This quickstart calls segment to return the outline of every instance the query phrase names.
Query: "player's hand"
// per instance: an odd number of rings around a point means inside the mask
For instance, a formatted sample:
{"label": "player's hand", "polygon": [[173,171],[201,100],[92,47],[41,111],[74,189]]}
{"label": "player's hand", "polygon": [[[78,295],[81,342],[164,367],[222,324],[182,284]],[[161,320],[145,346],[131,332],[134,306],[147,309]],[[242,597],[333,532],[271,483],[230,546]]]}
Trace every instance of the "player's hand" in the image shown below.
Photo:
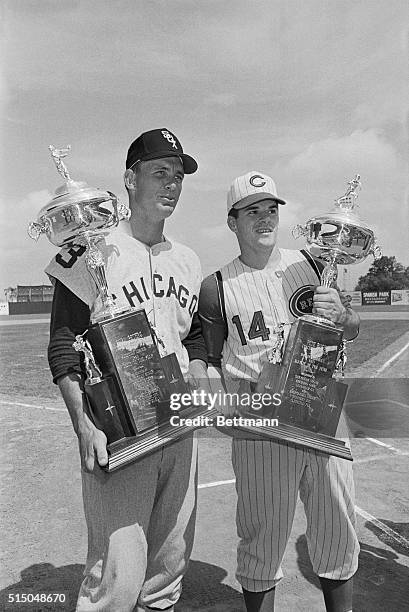
{"label": "player's hand", "polygon": [[343,324],[346,316],[346,309],[342,303],[338,292],[335,288],[331,288],[323,286],[317,286],[314,293],[313,302],[313,314],[324,317],[330,320],[334,323]]}
{"label": "player's hand", "polygon": [[188,372],[185,376],[185,380],[189,387],[190,391],[204,391],[206,395],[211,391],[210,382],[208,376],[206,363],[203,361],[198,359],[194,359],[189,364],[189,368]]}
{"label": "player's hand", "polygon": [[95,467],[95,459],[100,467],[102,467],[108,464],[107,439],[105,435],[101,430],[97,429],[93,423],[86,417],[77,432],[80,447],[81,465],[87,471],[92,472]]}
{"label": "player's hand", "polygon": [[[239,416],[246,413],[249,407],[249,400],[252,395],[250,385],[250,381],[242,379],[241,378],[237,392],[239,399],[238,403],[235,404],[235,409],[230,416],[235,416],[233,415]],[[244,404],[245,405],[241,406],[241,401],[244,400]]]}

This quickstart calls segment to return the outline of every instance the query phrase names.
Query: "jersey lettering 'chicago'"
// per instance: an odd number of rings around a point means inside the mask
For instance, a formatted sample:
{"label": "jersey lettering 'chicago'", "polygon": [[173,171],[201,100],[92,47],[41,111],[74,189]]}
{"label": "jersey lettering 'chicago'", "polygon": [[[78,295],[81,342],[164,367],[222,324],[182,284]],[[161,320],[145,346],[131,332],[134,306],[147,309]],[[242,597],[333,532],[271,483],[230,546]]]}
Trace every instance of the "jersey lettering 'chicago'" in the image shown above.
{"label": "jersey lettering 'chicago'", "polygon": [[299,251],[283,249],[278,249],[275,260],[267,267],[261,270],[248,267],[237,258],[221,269],[223,285],[228,333],[223,352],[223,366],[227,374],[233,378],[242,378],[250,380],[257,380],[263,363],[267,358],[266,353],[272,348],[275,337],[275,329],[279,323],[285,323],[285,335],[288,336],[290,324],[300,315],[311,311],[314,286],[320,283],[319,269]]}
{"label": "jersey lettering 'chicago'", "polygon": [[[155,328],[156,333],[165,345],[167,353],[176,351],[182,370],[186,371],[188,363],[187,353],[181,342],[189,333],[192,317],[196,313],[201,279],[201,271],[199,259],[192,250],[178,243],[166,240],[150,248],[118,228],[98,244],[104,258],[108,288],[113,297],[116,306],[126,307],[144,308],[150,322]],[[48,275],[58,279],[90,307],[92,320],[100,313],[103,307],[97,286],[87,268],[85,246],[74,246],[61,250],[45,270]]]}

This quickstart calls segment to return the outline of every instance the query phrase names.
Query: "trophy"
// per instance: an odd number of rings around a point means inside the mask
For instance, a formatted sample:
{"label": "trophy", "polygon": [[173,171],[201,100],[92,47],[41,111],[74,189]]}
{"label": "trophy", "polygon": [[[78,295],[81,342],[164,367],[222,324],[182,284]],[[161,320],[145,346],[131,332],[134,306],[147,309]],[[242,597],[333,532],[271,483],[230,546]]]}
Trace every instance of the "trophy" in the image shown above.
{"label": "trophy", "polygon": [[[304,314],[293,323],[284,349],[284,324],[278,325],[275,334],[275,342],[254,389],[259,392],[274,394],[278,392],[282,403],[273,409],[269,407],[270,417],[278,419],[279,425],[275,427],[264,426],[250,428],[253,433],[284,439],[293,443],[352,460],[351,452],[343,441],[335,438],[339,420],[348,386],[336,379],[335,375],[343,370],[346,357],[342,329],[328,319],[310,314]],[[292,232],[296,237],[305,236],[310,254],[326,263],[321,276],[321,285],[328,287],[335,286],[337,275],[337,264],[346,265],[362,261],[371,253],[378,258],[381,250],[376,246],[373,232],[360,219],[354,209],[361,185],[358,173],[349,183],[346,193],[335,201],[335,210],[312,218],[303,226],[297,225]]]}
{"label": "trophy", "polygon": [[[86,183],[72,180],[62,159],[69,153],[70,146],[58,150],[50,144],[51,155],[59,173],[66,181],[57,189],[52,200],[41,209],[35,222],[30,223],[28,230],[30,237],[37,240],[43,232],[54,246],[67,248],[69,254],[72,249],[83,249],[87,270],[96,285],[103,307],[84,334],[76,336],[73,347],[81,353],[86,376],[84,387],[90,418],[106,434],[109,460],[105,470],[111,472],[186,434],[202,424],[201,415],[209,414],[207,406],[189,403],[189,389],[184,380],[176,355],[172,353],[161,357],[158,348],[159,340],[143,309],[129,308],[123,309],[115,305],[108,288],[104,259],[99,244],[121,220],[129,218],[131,211],[120,203],[113,193],[89,187]],[[184,396],[183,418],[176,427],[171,424],[170,398],[173,393]]]}

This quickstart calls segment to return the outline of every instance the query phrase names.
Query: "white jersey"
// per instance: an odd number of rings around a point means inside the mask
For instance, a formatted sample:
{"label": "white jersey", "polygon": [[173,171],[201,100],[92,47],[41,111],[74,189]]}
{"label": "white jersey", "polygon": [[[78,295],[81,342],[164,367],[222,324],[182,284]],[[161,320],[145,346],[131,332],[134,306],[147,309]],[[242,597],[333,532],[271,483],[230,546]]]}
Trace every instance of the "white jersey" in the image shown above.
{"label": "white jersey", "polygon": [[284,323],[285,338],[288,336],[290,325],[297,317],[311,311],[314,287],[320,283],[320,269],[315,261],[306,252],[277,248],[274,256],[265,269],[260,270],[247,266],[238,257],[221,269],[225,306],[225,317],[228,329],[228,335],[224,345],[222,365],[228,377],[257,381],[263,364],[267,359],[267,353],[274,346],[275,330],[279,323]]}
{"label": "white jersey", "polygon": [[[199,259],[191,249],[176,242],[167,240],[150,247],[134,238],[130,233],[128,224],[124,223],[97,245],[103,254],[108,288],[113,297],[115,305],[126,308],[132,307],[145,309],[149,321],[159,338],[164,343],[165,351],[158,347],[162,354],[176,353],[182,372],[186,373],[189,361],[187,352],[181,342],[189,333],[193,315],[196,311],[202,275]],[[50,263],[45,271],[52,278],[57,278],[78,297],[89,306],[91,313],[91,320],[96,318],[103,306],[97,287],[88,270],[85,259],[85,247],[81,246],[64,247]]]}

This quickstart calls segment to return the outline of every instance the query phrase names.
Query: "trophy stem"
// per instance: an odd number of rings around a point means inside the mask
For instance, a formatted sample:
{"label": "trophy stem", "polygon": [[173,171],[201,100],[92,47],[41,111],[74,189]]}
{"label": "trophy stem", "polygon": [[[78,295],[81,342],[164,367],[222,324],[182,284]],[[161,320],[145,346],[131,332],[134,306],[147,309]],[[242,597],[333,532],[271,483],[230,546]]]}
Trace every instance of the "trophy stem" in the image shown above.
{"label": "trophy stem", "polygon": [[321,277],[321,285],[329,288],[335,285],[338,275],[338,271],[336,263],[336,256],[334,255],[332,259],[327,263],[323,270]]}
{"label": "trophy stem", "polygon": [[94,236],[84,232],[84,237],[86,244],[87,251],[85,257],[87,268],[96,285],[103,304],[103,314],[107,317],[113,317],[115,313],[114,301],[108,290],[108,286],[105,269],[105,265],[102,252],[96,244],[101,240],[102,236]]}

